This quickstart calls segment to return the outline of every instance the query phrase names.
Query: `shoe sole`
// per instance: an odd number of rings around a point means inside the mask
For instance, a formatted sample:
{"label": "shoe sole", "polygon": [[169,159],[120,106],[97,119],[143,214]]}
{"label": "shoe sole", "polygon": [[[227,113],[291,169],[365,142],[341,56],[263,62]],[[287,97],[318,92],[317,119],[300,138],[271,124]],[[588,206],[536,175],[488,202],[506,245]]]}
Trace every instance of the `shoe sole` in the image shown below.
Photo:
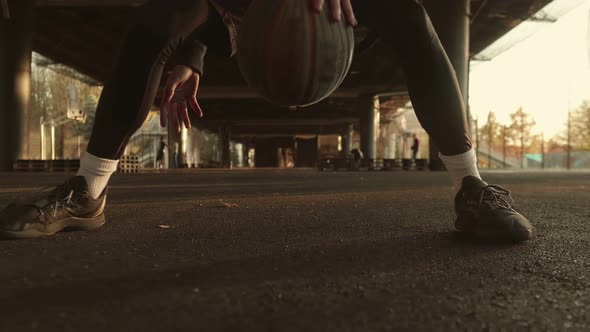
{"label": "shoe sole", "polygon": [[98,229],[105,224],[105,217],[103,213],[95,217],[87,218],[71,217],[63,220],[57,221],[42,230],[35,228],[23,231],[14,231],[0,230],[0,238],[9,239],[21,239],[36,238],[46,236],[50,236],[64,230],[87,231]]}

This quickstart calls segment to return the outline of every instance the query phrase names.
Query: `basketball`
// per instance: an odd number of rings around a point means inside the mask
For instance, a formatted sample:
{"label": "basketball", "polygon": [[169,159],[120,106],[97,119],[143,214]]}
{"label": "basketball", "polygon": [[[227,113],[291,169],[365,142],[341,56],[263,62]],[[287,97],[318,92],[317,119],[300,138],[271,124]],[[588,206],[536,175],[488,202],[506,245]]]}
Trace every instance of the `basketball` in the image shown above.
{"label": "basketball", "polygon": [[248,84],[271,103],[283,106],[307,106],[321,101],[337,89],[343,81],[351,65],[354,48],[354,39],[353,28],[348,26],[343,16],[340,23],[331,20],[328,5],[320,14],[314,11],[309,1],[299,0],[254,0],[246,12],[238,38],[237,57],[241,73]]}

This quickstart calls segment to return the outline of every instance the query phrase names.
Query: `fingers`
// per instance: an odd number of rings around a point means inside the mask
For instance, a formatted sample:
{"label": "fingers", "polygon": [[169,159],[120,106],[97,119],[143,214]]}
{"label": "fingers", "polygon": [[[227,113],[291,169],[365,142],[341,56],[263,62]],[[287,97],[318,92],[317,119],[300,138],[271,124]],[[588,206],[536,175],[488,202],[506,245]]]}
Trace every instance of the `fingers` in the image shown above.
{"label": "fingers", "polygon": [[354,14],[354,11],[351,4],[350,0],[341,0],[341,6],[348,23],[353,26],[357,26],[358,22]]}
{"label": "fingers", "polygon": [[314,10],[318,12],[322,11],[322,10],[324,6],[324,0],[313,0],[313,4]]}
{"label": "fingers", "polygon": [[168,81],[164,90],[163,101],[167,102],[169,103],[172,99],[177,88],[180,84],[180,82],[174,81]]}
{"label": "fingers", "polygon": [[192,110],[196,113],[199,118],[201,118],[205,115],[204,114],[196,98],[197,97],[193,97],[188,99]]}
{"label": "fingers", "polygon": [[[173,130],[174,129],[177,133],[180,133],[182,128],[182,123],[187,129],[191,129],[191,125],[190,118],[188,114],[188,110],[185,101],[180,103],[174,103],[170,104],[168,103],[164,106],[165,112],[161,112],[161,123],[164,127],[166,124],[166,119],[164,118],[164,114],[167,114],[167,120]],[[172,112],[170,109],[171,106]]]}
{"label": "fingers", "polygon": [[[354,11],[350,0],[328,0],[329,2],[331,18],[337,22],[341,22],[341,17],[343,12],[346,19],[347,23],[353,26],[357,26],[358,22],[354,14]],[[322,12],[326,0],[313,0],[313,7],[316,12]]]}
{"label": "fingers", "polygon": [[193,81],[194,83],[192,86],[192,96],[196,97],[199,87],[200,83],[200,75],[197,73],[195,73],[193,77]]}
{"label": "fingers", "polygon": [[[175,108],[175,110],[174,111],[170,111],[168,120],[171,127],[171,129],[175,130],[176,133],[180,133],[181,130],[179,121],[178,117],[178,113]],[[175,106],[177,105],[172,105]]]}
{"label": "fingers", "polygon": [[187,98],[191,108],[197,115],[200,118],[204,117],[203,116],[203,112],[197,100],[197,96],[200,80],[200,75],[195,73],[195,77],[194,84],[191,96]]}
{"label": "fingers", "polygon": [[340,0],[329,0],[330,2],[330,7],[332,19],[337,22],[340,22],[341,20],[341,13],[342,13],[340,4]]}
{"label": "fingers", "polygon": [[177,106],[177,112],[180,117],[181,118],[184,125],[187,129],[191,129],[191,124],[187,109],[186,102],[182,102],[184,103],[178,103]]}
{"label": "fingers", "polygon": [[163,128],[167,125],[167,120],[170,114],[175,112],[170,112],[171,100],[179,84],[180,83],[176,81],[168,80],[164,89],[164,90],[160,106],[160,123]]}

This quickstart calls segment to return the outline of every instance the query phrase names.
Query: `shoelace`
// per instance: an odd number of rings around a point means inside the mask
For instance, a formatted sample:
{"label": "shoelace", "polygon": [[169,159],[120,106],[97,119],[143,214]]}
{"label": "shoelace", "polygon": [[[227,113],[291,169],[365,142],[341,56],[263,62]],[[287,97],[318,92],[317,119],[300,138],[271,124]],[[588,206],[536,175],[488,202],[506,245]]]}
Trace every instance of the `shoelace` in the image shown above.
{"label": "shoelace", "polygon": [[64,205],[64,206],[68,206],[71,202],[74,192],[74,190],[70,190],[68,194],[64,199],[60,200],[56,200],[53,205],[54,205],[53,213],[53,217],[56,217],[59,206]]}
{"label": "shoelace", "polygon": [[67,207],[71,202],[74,194],[74,191],[69,180],[64,183],[56,187],[55,187],[54,191],[50,194],[49,202],[53,205],[53,212],[51,216],[56,217],[58,209],[61,206]]}
{"label": "shoelace", "polygon": [[44,209],[49,206],[52,210],[51,216],[56,218],[58,210],[61,206],[67,207],[71,202],[74,195],[74,189],[70,188],[71,187],[69,181],[66,181],[65,183],[56,187],[52,186],[45,187],[40,190],[35,194],[38,196],[44,195],[47,200],[47,204],[40,206],[36,204],[25,204],[35,208],[41,216],[45,215]]}
{"label": "shoelace", "polygon": [[488,185],[482,189],[480,196],[479,203],[480,208],[484,202],[493,203],[494,206],[501,207],[507,209],[511,209],[511,206],[509,202],[505,200],[502,196],[504,195],[508,197],[512,202],[511,192],[503,187],[496,185]]}

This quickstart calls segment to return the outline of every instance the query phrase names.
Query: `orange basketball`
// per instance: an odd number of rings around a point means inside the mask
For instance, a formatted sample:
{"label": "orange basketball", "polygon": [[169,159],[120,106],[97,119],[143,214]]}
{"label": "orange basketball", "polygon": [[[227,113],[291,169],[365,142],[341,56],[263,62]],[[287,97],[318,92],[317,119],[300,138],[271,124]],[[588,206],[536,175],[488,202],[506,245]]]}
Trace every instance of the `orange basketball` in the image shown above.
{"label": "orange basketball", "polygon": [[237,57],[240,69],[247,83],[271,103],[284,106],[307,106],[318,102],[327,97],[338,88],[344,79],[351,65],[354,48],[354,37],[352,27],[348,26],[344,18],[339,22],[332,22],[328,8],[318,14],[314,11],[309,1],[303,0],[254,0],[247,11],[238,38],[238,48]]}

